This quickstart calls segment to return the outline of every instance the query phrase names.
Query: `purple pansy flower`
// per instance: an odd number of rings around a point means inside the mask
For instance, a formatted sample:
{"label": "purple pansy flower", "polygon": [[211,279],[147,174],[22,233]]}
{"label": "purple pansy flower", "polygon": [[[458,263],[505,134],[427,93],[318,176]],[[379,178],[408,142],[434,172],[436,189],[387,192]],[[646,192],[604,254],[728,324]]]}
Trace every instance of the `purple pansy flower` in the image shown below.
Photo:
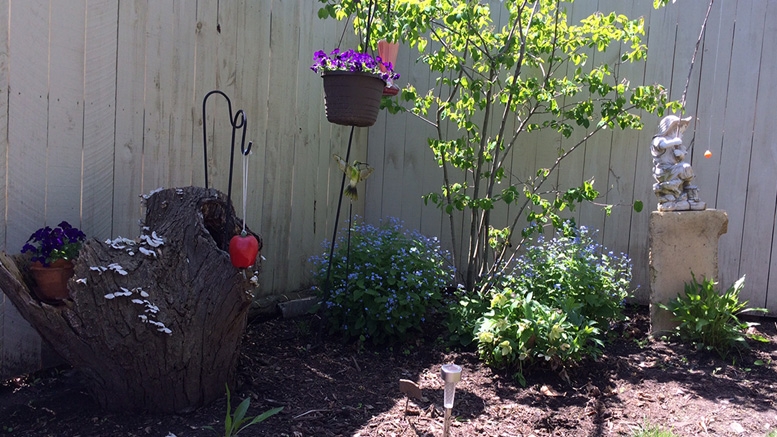
{"label": "purple pansy flower", "polygon": [[22,253],[31,252],[33,262],[41,262],[44,266],[48,266],[53,262],[59,259],[71,260],[76,258],[83,242],[86,237],[84,233],[77,228],[72,227],[68,222],[62,221],[57,228],[53,229],[47,226],[39,229],[31,235],[21,250]]}
{"label": "purple pansy flower", "polygon": [[[400,74],[393,72],[393,67],[391,63],[384,63],[380,57],[373,58],[372,56],[366,53],[360,53],[350,50],[342,52],[338,49],[334,49],[328,55],[323,51],[317,51],[314,55],[314,64],[309,68],[313,71],[322,74],[328,71],[341,71],[364,72],[375,74],[380,77],[389,85],[395,80],[399,78]],[[385,66],[386,72],[381,71],[380,65]]]}

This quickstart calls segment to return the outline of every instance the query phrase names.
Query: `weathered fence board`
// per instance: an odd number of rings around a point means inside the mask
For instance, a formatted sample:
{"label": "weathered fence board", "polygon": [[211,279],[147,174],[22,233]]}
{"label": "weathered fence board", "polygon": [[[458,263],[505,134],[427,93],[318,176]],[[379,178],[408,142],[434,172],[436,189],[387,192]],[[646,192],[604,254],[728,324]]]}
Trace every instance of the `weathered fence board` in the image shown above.
{"label": "weathered fence board", "polygon": [[[0,32],[0,156],[7,156],[8,146],[8,131],[2,127],[8,126],[8,112],[9,104],[8,100],[9,92],[9,77],[8,73],[9,47],[8,32]],[[8,300],[4,292],[0,297],[0,367],[4,367],[4,339],[6,312],[10,312],[12,304]],[[0,241],[6,242],[6,220],[7,202],[0,203]],[[10,13],[9,0],[0,0],[0,22],[8,23]],[[0,190],[6,193],[6,183],[7,165],[0,165]]]}
{"label": "weathered fence board", "polygon": [[[729,218],[728,232],[720,238],[719,258],[719,267],[722,284],[727,286],[743,273],[741,262],[741,251],[754,249],[743,245],[744,220],[749,180],[748,176],[753,139],[753,129],[758,92],[758,88],[752,85],[758,83],[758,66],[762,54],[763,34],[766,12],[766,0],[743,1],[737,3],[735,31],[732,48],[732,57],[729,78],[729,87],[735,83],[752,84],[748,86],[740,86],[735,90],[729,90],[726,106],[727,115],[722,126],[724,132],[721,151],[720,177],[718,183],[717,208],[726,210]],[[746,281],[746,287],[742,293],[743,298],[750,300],[756,287],[764,287],[766,283],[758,284]],[[768,174],[762,174],[760,178],[766,178]],[[753,301],[753,304],[761,305],[761,303]]]}
{"label": "weathered fence board", "polygon": [[[48,99],[49,13],[49,1],[37,0],[12,9],[14,20],[10,21],[8,71],[9,82],[8,105],[8,147],[6,167],[7,191],[6,201],[7,205],[6,246],[18,251],[35,228],[36,223],[44,223],[46,211],[46,183]],[[29,327],[8,299],[4,299],[4,305],[2,366],[10,372],[19,371],[30,362],[39,364],[40,339]]]}
{"label": "weathered fence board", "polygon": [[91,1],[86,23],[84,62],[83,169],[82,174],[88,172],[91,176],[83,183],[81,205],[81,229],[88,235],[107,237],[112,235],[112,209],[114,188],[116,127],[117,59],[116,43],[118,35],[118,3],[112,0],[101,0],[96,2]]}
{"label": "weathered fence board", "polygon": [[142,192],[142,177],[144,134],[145,53],[146,49],[147,2],[120,2],[118,16],[118,39],[116,59],[116,107],[114,155],[114,178],[112,216],[112,236],[132,237],[138,234],[139,227],[137,221],[141,219],[139,197]]}
{"label": "weathered fence board", "polygon": [[[770,256],[777,256],[773,251],[774,245],[763,244],[764,239],[768,242],[768,236],[774,233],[775,201],[777,197],[777,179],[763,176],[777,174],[777,142],[774,137],[773,121],[777,119],[777,109],[774,104],[777,99],[777,59],[773,54],[777,52],[777,38],[764,38],[761,50],[759,74],[756,87],[758,91],[756,98],[751,151],[749,155],[748,176],[739,272],[747,271],[747,282],[768,285],[770,275]],[[765,17],[764,35],[777,35],[777,4],[769,1]],[[767,286],[750,287],[743,297],[760,306],[767,306]]]}

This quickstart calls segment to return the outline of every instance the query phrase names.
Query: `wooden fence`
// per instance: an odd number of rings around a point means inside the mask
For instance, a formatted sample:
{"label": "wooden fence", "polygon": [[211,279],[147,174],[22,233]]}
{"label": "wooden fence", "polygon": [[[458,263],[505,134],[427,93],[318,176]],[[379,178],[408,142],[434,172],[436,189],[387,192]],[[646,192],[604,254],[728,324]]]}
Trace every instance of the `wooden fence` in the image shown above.
{"label": "wooden fence", "polygon": [[[331,234],[341,175],[331,159],[332,152],[344,155],[349,129],[324,121],[320,79],[308,69],[314,51],[338,46],[344,25],[316,18],[318,3],[310,0],[0,0],[0,22],[8,23],[7,31],[0,32],[0,188],[6,194],[0,206],[0,242],[6,251],[16,253],[33,230],[65,219],[94,237],[137,236],[141,211],[139,196],[159,187],[203,185],[202,124],[208,124],[210,184],[226,192],[230,130],[225,102],[214,98],[203,121],[201,103],[208,90],[222,89],[248,114],[248,139],[255,142],[250,164],[247,224],[264,235],[266,259],[259,295],[277,295],[310,285],[307,258],[322,251],[321,242]],[[774,83],[777,3],[765,0],[729,0],[716,2],[692,79],[688,108],[698,119],[685,138],[693,141],[693,161],[703,199],[714,207],[729,211],[730,225],[720,245],[721,281],[727,285],[741,274],[748,273],[746,297],[777,312],[777,254],[772,254],[775,238],[777,148],[770,139],[768,124],[777,115]],[[376,127],[357,130],[353,155],[378,169],[367,183],[365,199],[354,208],[373,223],[386,216],[396,216],[427,234],[447,237],[441,212],[423,204],[419,196],[440,186],[442,179],[426,144],[428,126],[410,116],[382,114]],[[707,1],[681,2],[656,12],[647,0],[577,0],[569,14],[577,19],[596,10],[613,10],[650,20],[648,64],[619,67],[635,81],[666,83],[673,99],[680,97]],[[657,120],[647,118],[648,129],[640,133],[616,132],[599,136],[564,165],[557,181],[562,187],[594,176],[608,203],[629,203],[638,198],[654,209],[648,144]],[[634,259],[637,284],[647,290],[647,212],[633,213],[628,207],[616,208],[609,218],[596,206],[579,211],[578,221],[598,230],[607,247],[629,253]],[[0,375],[26,370],[40,361],[40,341],[2,295],[0,318]],[[562,139],[547,135],[514,151],[514,171],[547,166],[555,148],[541,146]],[[415,57],[406,47],[400,48],[400,86],[411,80],[419,88],[430,80],[429,73],[413,65]],[[231,193],[238,208],[241,204],[239,160]],[[706,148],[714,152],[711,160],[699,158]],[[344,47],[352,42],[351,32],[346,32]]]}

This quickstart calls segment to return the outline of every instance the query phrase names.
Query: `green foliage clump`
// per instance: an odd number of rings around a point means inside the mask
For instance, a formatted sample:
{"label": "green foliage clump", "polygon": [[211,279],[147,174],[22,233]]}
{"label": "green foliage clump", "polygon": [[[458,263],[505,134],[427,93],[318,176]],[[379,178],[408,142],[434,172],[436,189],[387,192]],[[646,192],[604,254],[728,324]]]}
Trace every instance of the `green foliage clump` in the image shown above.
{"label": "green foliage clump", "polygon": [[[623,302],[629,295],[628,287],[631,279],[630,259],[623,255],[619,256],[607,251],[594,241],[586,227],[575,228],[567,223],[556,237],[548,240],[540,237],[517,262],[515,268],[510,275],[502,277],[477,298],[464,297],[453,310],[454,317],[464,328],[454,334],[457,340],[466,340],[465,331],[476,341],[481,358],[487,363],[499,367],[517,367],[519,381],[524,382],[522,371],[524,366],[538,360],[549,363],[553,368],[563,367],[566,363],[579,361],[585,357],[599,355],[603,346],[602,337],[610,323],[623,318]],[[483,311],[472,321],[477,312],[472,308],[478,308]]]}
{"label": "green foliage clump", "polygon": [[675,333],[683,341],[696,345],[700,349],[714,350],[724,359],[732,349],[738,349],[747,348],[746,335],[747,328],[757,325],[757,323],[739,321],[738,315],[748,311],[767,312],[762,308],[746,308],[748,301],[740,302],[739,295],[744,286],[745,276],[736,281],[732,286],[722,293],[715,290],[716,283],[711,279],[704,279],[701,284],[697,282],[696,277],[692,273],[692,281],[685,284],[684,294],[665,304],[657,304],[661,308],[671,312],[680,324],[675,329]]}
{"label": "green foliage clump", "polygon": [[419,330],[430,309],[439,306],[442,290],[451,283],[454,271],[449,265],[447,253],[441,249],[439,241],[405,229],[397,219],[392,219],[378,227],[360,222],[355,224],[338,240],[332,260],[330,282],[326,284],[329,259],[328,253],[311,259],[314,265],[314,275],[322,307],[328,319],[330,331],[340,333],[349,338],[380,344],[400,339],[410,330]]}
{"label": "green foliage clump", "polygon": [[[250,406],[250,398],[244,399],[238,406],[233,413],[231,409],[231,398],[228,385],[226,388],[227,400],[227,411],[225,419],[225,437],[234,437],[247,428],[261,422],[283,410],[283,407],[279,407],[268,410],[256,417],[246,416],[247,411]],[[212,426],[205,426],[204,428],[212,431],[218,435],[220,435]]]}

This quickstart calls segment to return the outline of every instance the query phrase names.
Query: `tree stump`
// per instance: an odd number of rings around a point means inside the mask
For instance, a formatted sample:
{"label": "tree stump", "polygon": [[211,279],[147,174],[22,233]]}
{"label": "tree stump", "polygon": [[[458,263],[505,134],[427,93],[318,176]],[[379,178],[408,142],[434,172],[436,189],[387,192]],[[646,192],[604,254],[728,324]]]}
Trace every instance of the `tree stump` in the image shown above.
{"label": "tree stump", "polygon": [[[93,239],[86,242],[75,263],[75,274],[68,284],[70,298],[55,306],[38,301],[30,291],[33,282],[24,273],[23,258],[0,253],[0,286],[23,316],[60,355],[87,377],[90,392],[98,403],[106,409],[118,411],[187,412],[225,395],[225,383],[233,383],[239,345],[244,331],[253,288],[245,272],[233,267],[226,249],[229,239],[240,232],[242,224],[223,194],[214,189],[188,187],[158,191],[145,197],[148,209],[141,237],[135,241],[119,238],[105,243]],[[225,233],[225,220],[231,225]]]}

